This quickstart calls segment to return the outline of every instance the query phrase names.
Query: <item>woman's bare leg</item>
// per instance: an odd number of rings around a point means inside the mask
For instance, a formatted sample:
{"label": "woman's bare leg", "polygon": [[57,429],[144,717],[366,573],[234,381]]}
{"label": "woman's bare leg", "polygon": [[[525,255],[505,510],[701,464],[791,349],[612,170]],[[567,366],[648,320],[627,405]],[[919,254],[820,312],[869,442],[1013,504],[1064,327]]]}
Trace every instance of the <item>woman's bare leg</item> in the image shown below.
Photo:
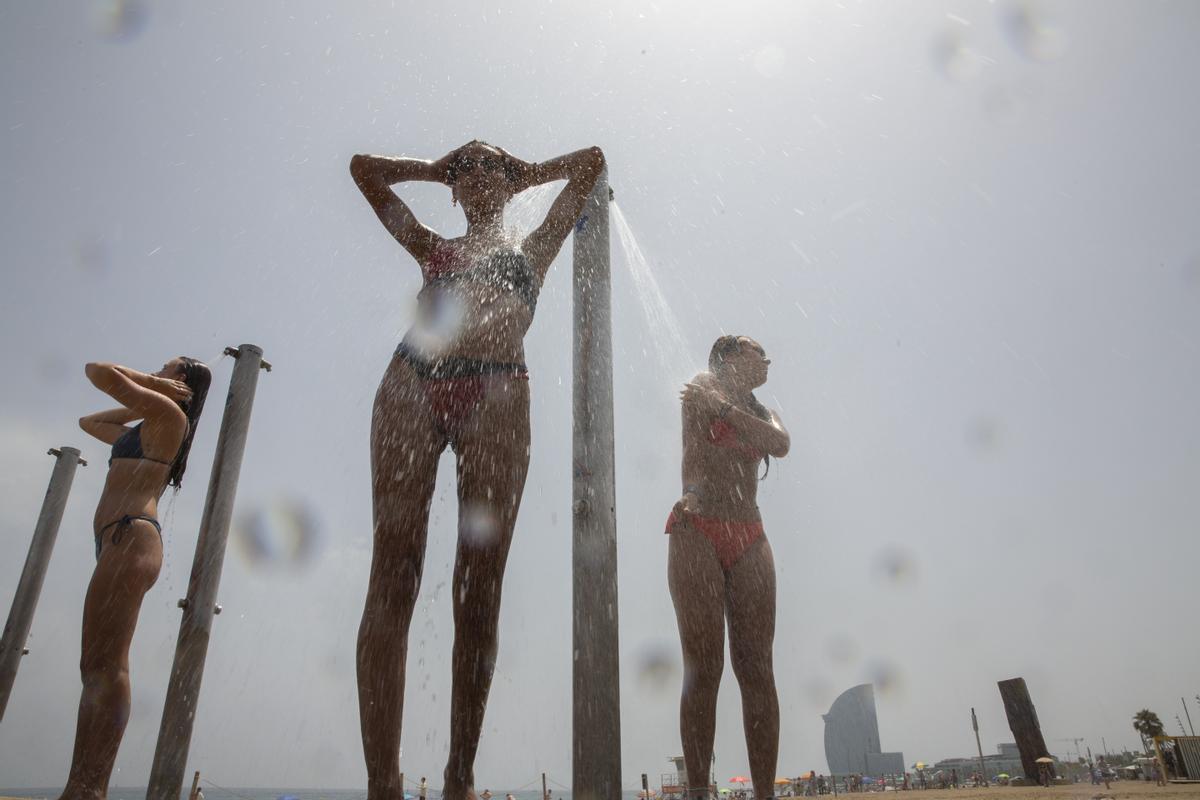
{"label": "woman's bare leg", "polygon": [[727,584],[728,616],[731,662],[741,690],[745,734],[755,797],[760,799],[773,797],[778,751],[779,725],[779,708],[773,672],[773,644],[776,610],[776,580],[772,550],[764,536],[752,544],[732,567]]}
{"label": "woman's bare leg", "polygon": [[375,397],[371,438],[374,534],[369,584],[357,642],[357,668],[361,731],[368,776],[369,800],[402,800],[403,790],[400,784],[399,757],[409,628],[420,585],[427,533],[427,524],[439,457],[445,443],[438,432],[419,380],[405,362],[394,358]]}
{"label": "woman's bare leg", "polygon": [[144,595],[156,581],[162,560],[161,540],[151,523],[135,520],[118,533],[119,543],[110,541],[116,529],[110,528],[85,598],[83,622],[81,669],[83,688],[80,700],[73,757],[67,785],[62,795],[63,800],[101,800],[106,797],[109,779],[130,712],[129,650]]}
{"label": "woman's bare leg", "polygon": [[686,528],[669,535],[668,580],[680,633],[684,666],[684,675],[680,711],[680,730],[688,781],[688,798],[708,797],[710,768],[715,731],[717,694],[724,664],[725,577],[711,543],[700,533]]}
{"label": "woman's bare leg", "polygon": [[485,398],[456,437],[458,460],[459,534],[455,568],[453,612],[455,627],[451,706],[450,751],[444,775],[443,800],[464,800],[474,794],[473,770],[498,648],[498,624],[503,576],[527,474],[530,441],[528,381],[507,377],[488,378]]}

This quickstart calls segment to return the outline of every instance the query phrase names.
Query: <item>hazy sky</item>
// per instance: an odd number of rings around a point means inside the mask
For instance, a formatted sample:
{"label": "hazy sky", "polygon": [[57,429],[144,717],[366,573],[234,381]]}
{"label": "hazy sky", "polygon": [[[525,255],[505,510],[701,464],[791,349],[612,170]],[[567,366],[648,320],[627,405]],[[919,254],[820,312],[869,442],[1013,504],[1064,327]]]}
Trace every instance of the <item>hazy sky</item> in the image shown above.
{"label": "hazy sky", "polygon": [[[875,680],[883,745],[913,762],[971,753],[970,706],[978,708],[985,750],[1010,739],[995,681],[1025,676],[1053,753],[1067,754],[1066,737],[1133,746],[1132,714],[1148,706],[1176,733],[1181,698],[1199,694],[1200,639],[1194,629],[1200,486],[1200,117],[1191,83],[1200,70],[1200,6],[1187,2],[1102,3],[546,2],[511,4],[143,3],[111,26],[102,3],[6,3],[0,9],[2,229],[6,256],[0,282],[7,375],[0,396],[0,606],[7,610],[52,465],[47,447],[75,444],[92,463],[78,474],[0,738],[0,787],[64,783],[74,734],[82,599],[94,563],[91,518],[104,477],[106,448],[79,432],[76,419],[109,403],[82,376],[88,359],[152,368],[180,352],[215,362],[214,390],[179,497],[163,504],[165,568],[143,607],[131,655],[134,707],[113,784],[146,784],[231,360],[214,361],[226,345],[258,343],[276,369],[261,379],[238,497],[238,519],[257,514],[280,555],[256,559],[231,541],[188,766],[225,786],[364,786],[353,650],[370,557],[369,410],[380,376],[411,314],[420,273],[363,202],[346,169],[356,151],[436,157],[476,136],[535,160],[597,143],[605,149],[617,198],[679,323],[692,363],[659,363],[675,345],[646,315],[614,235],[614,323],[624,783],[661,772],[678,751],[679,645],[666,580],[665,516],[679,493],[678,386],[722,331],[758,337],[774,362],[760,397],[786,420],[794,445],[761,486],[760,503],[781,576],[776,661],[783,720],[779,773],[825,770],[820,716],[841,689]],[[477,765],[478,788],[519,787],[545,771],[570,786],[570,282],[568,256],[552,270],[526,345],[533,386],[534,451],[504,593],[499,661]],[[450,564],[456,529],[452,460],[443,458],[421,599],[412,628],[402,767],[439,785],[449,734]],[[721,689],[716,750],[718,780],[747,771],[737,689],[729,672]],[[444,187],[402,187],[420,217],[449,235],[465,228]],[[317,549],[297,559],[285,554],[298,532],[312,532]],[[286,521],[295,507],[312,516],[307,527]]]}

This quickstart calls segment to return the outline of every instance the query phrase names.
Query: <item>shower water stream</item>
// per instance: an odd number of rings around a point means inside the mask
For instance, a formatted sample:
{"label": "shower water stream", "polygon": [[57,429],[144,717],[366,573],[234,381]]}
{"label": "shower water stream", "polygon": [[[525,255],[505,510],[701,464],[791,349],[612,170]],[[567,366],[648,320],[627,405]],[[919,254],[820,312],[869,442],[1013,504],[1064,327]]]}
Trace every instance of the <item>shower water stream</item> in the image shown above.
{"label": "shower water stream", "polygon": [[[643,357],[655,359],[659,373],[676,386],[681,385],[699,371],[695,354],[683,335],[682,328],[637,240],[631,225],[616,201],[610,203],[610,222],[617,234],[623,261],[630,277],[647,327],[646,335],[641,338]],[[506,228],[512,241],[519,241],[542,221],[559,189],[556,185],[548,184],[529,189],[513,199],[506,212]]]}

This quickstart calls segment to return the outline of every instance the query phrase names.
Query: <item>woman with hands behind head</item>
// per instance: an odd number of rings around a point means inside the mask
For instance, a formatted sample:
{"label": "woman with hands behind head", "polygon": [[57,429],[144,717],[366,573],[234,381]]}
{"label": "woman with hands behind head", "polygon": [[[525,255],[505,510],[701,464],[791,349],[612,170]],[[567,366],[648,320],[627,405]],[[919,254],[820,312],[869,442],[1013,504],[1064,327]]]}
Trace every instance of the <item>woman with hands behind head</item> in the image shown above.
{"label": "woman with hands behind head", "polygon": [[[444,774],[443,798],[459,800],[474,796],[474,762],[495,662],[502,580],[527,471],[530,445],[529,380],[522,347],[546,273],[580,214],[605,163],[600,149],[593,147],[538,163],[525,162],[485,142],[473,141],[434,161],[366,155],[353,156],[350,174],[384,226],[418,263],[422,276],[415,321],[395,351],[376,395],[372,419],[371,450],[374,515],[373,557],[357,652],[360,717],[370,800],[401,800],[399,754],[409,628],[422,576],[429,512],[439,457],[448,444],[456,455],[459,505],[458,544],[453,579],[454,636],[449,759]],[[391,187],[410,180],[447,184],[467,220],[465,235],[448,240],[419,222]],[[516,193],[555,180],[567,180],[542,224],[520,242],[510,240],[503,227],[503,210]]]}
{"label": "woman with hands behind head", "polygon": [[670,514],[666,531],[669,535],[668,582],[681,636],[685,675],[680,712],[680,729],[689,784],[688,800],[709,797],[708,778],[714,740],[717,693],[724,662],[726,621],[733,669],[741,690],[745,733],[756,798],[773,797],[778,744],[779,714],[773,672],[772,652],[775,618],[775,569],[756,502],[760,463],[787,455],[791,441],[777,414],[759,403],[752,391],[766,382],[769,363],[761,346],[749,337],[723,336],[716,341],[709,356],[709,371],[697,375],[682,393],[683,451],[683,495]]}
{"label": "woman with hands behind head", "polygon": [[180,488],[192,441],[211,380],[209,368],[194,359],[182,357],[169,360],[158,372],[148,374],[110,363],[88,363],[84,370],[90,382],[118,402],[119,407],[80,418],[81,429],[112,447],[105,485],[94,518],[96,566],[85,598],[80,669],[83,683],[72,762],[63,800],[105,798],[109,779],[130,711],[129,650],[143,597],[156,581],[162,562],[161,527],[157,519],[158,501],[168,484]]}

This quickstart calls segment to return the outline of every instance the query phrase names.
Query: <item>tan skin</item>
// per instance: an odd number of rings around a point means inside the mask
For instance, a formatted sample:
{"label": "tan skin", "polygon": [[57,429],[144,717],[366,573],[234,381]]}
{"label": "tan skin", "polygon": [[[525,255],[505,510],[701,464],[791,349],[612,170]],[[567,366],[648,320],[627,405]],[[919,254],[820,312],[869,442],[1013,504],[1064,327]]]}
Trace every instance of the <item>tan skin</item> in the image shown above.
{"label": "tan skin", "polygon": [[[371,443],[374,519],[373,557],[357,652],[360,716],[370,800],[402,800],[399,757],[409,627],[422,576],[429,513],[439,457],[447,443],[432,414],[421,382],[406,360],[393,358],[383,377],[374,403]],[[528,381],[498,374],[485,379],[485,394],[455,435],[460,520],[454,586],[450,752],[444,775],[443,798],[454,800],[475,797],[473,768],[498,646],[497,630],[502,580],[527,471],[530,441]],[[540,287],[550,266],[580,214],[605,162],[601,150],[592,147],[540,163],[526,163],[491,145],[473,141],[436,161],[357,155],[351,160],[351,175],[389,233],[425,268],[436,252],[450,250],[469,262],[512,247],[503,237],[503,209],[515,193],[549,181],[568,180],[542,224],[520,243]],[[523,337],[532,321],[532,310],[514,293],[481,283],[465,286],[461,325],[442,344],[441,355],[503,363],[524,363]],[[467,232],[457,239],[445,239],[419,222],[390,186],[413,179],[447,184],[468,220]],[[475,530],[479,519],[487,521],[485,536]],[[450,181],[451,165],[458,167],[457,180]]]}
{"label": "tan skin", "polygon": [[[109,779],[130,711],[129,650],[143,597],[156,581],[163,560],[160,535],[149,522],[138,520],[125,527],[115,543],[116,526],[105,530],[98,561],[86,594],[83,617],[81,671],[83,687],[79,708],[73,757],[68,781],[60,800],[98,800],[106,797]],[[174,358],[152,375],[109,363],[88,363],[84,371],[92,383],[122,405],[86,416],[79,420],[82,430],[110,446],[128,430],[128,423],[142,420],[141,438],[144,455],[167,463],[121,457],[112,461],[94,518],[94,534],[124,515],[144,515],[157,518],[157,503],[167,484],[171,464],[185,436],[188,420],[178,404],[192,395],[183,380],[182,361]]]}
{"label": "tan skin", "polygon": [[744,728],[756,798],[772,797],[778,749],[779,713],[773,671],[772,647],[775,627],[776,584],[772,552],[765,535],[750,545],[726,575],[710,541],[687,524],[685,513],[731,521],[760,521],[756,498],[760,462],[749,462],[712,443],[709,431],[712,421],[722,413],[743,443],[777,459],[787,455],[791,440],[775,411],[768,422],[752,412],[751,390],[765,383],[769,363],[759,344],[742,336],[740,349],[725,359],[719,370],[698,374],[682,393],[684,494],[675,507],[677,521],[669,538],[668,580],[680,632],[686,676],[680,705],[680,727],[691,798],[706,797],[715,730],[717,693],[724,663],[725,628],[728,623],[730,656],[742,696]]}

